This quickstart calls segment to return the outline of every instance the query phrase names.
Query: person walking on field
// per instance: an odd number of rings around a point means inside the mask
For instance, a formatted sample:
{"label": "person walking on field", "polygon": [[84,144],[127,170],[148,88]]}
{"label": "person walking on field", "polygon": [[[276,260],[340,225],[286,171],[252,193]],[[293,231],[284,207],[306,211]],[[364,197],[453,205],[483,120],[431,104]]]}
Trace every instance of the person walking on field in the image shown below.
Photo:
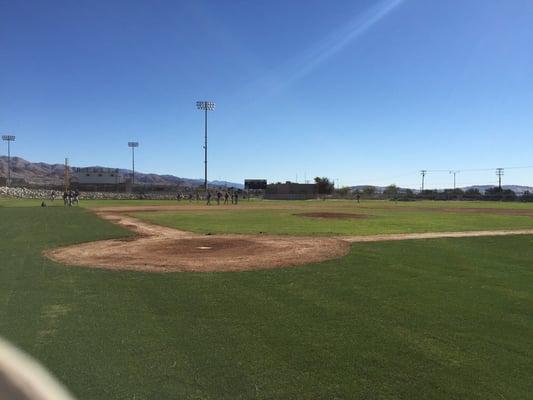
{"label": "person walking on field", "polygon": [[238,194],[236,191],[234,194],[234,203],[235,205],[238,204]]}
{"label": "person walking on field", "polygon": [[209,192],[207,192],[206,197],[207,201],[207,205],[211,205],[211,193]]}
{"label": "person walking on field", "polygon": [[220,201],[222,197],[222,194],[219,190],[217,193],[217,205],[220,205]]}
{"label": "person walking on field", "polygon": [[229,192],[225,192],[224,199],[224,204],[227,205],[228,203],[229,197],[230,197],[228,193]]}
{"label": "person walking on field", "polygon": [[360,203],[360,194],[356,194],[356,199],[357,203]]}
{"label": "person walking on field", "polygon": [[72,203],[76,203],[76,205],[79,205],[79,190],[77,189],[75,189],[73,193],[73,196]]}

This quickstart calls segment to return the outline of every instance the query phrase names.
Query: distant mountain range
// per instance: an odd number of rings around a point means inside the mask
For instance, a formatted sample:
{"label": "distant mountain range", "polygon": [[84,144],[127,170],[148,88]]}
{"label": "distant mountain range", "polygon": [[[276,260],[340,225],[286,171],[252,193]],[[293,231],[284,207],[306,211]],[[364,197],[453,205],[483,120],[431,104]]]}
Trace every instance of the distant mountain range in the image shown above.
{"label": "distant mountain range", "polygon": [[[18,157],[11,157],[11,175],[12,179],[22,179],[29,184],[36,185],[61,185],[63,181],[64,169],[64,164],[51,164],[40,162],[31,162]],[[176,185],[192,187],[200,186],[204,183],[203,179],[195,179],[178,177],[173,175],[163,175],[148,173],[142,173],[135,171],[135,177],[136,183],[159,185]],[[233,182],[221,181],[209,181],[210,186],[225,187],[243,188],[243,184]],[[7,168],[8,160],[6,156],[0,156],[0,176],[3,177],[7,176]],[[129,176],[132,170],[124,169],[119,169],[119,172],[125,176]],[[71,169],[76,168],[71,166]]]}
{"label": "distant mountain range", "polygon": [[[11,157],[11,164],[12,168],[11,176],[15,179],[22,179],[29,184],[36,185],[61,185],[63,181],[64,168],[64,164],[51,164],[40,162],[31,162],[18,157]],[[135,172],[135,178],[136,182],[145,184],[160,185],[177,185],[191,187],[203,186],[203,179],[195,179],[179,177],[172,175],[162,175],[150,173]],[[243,188],[243,184],[239,183],[215,180],[208,183],[212,186],[219,187],[226,187]],[[510,189],[520,195],[526,191],[533,192],[533,187],[517,185],[502,185],[503,189]],[[8,161],[6,156],[0,156],[0,177],[5,177],[7,174],[7,165]],[[462,190],[477,189],[482,193],[494,185],[476,185],[461,188]],[[119,169],[120,173],[127,177],[131,174],[131,170],[125,169]],[[362,190],[370,185],[359,185],[349,187],[353,190],[357,189]],[[385,186],[374,186],[379,194],[387,187]],[[407,188],[398,188],[403,192]],[[415,188],[414,193],[419,192]]]}

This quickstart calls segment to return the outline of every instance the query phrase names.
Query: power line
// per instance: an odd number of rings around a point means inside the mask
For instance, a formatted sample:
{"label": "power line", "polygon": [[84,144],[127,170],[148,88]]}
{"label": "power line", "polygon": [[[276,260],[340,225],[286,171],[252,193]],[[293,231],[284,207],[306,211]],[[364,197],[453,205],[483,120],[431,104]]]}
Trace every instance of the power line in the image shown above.
{"label": "power line", "polygon": [[[482,168],[462,169],[458,169],[455,171],[460,172],[477,172],[492,171],[496,169],[497,168],[494,167],[490,168]],[[513,166],[509,167],[502,167],[502,169],[529,169],[533,168],[533,166]],[[433,170],[427,170],[427,172],[436,173],[442,172],[443,173],[447,173],[451,170],[447,169],[448,170],[440,169],[435,169]]]}

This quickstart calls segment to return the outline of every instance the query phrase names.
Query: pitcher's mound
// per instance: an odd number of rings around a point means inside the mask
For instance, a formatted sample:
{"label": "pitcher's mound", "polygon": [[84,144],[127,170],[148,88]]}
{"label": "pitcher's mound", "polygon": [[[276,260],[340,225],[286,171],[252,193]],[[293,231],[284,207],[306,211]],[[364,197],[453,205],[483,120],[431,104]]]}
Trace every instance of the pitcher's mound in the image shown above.
{"label": "pitcher's mound", "polygon": [[233,235],[229,236],[220,236],[180,238],[166,237],[139,237],[133,240],[110,240],[85,243],[46,251],[45,255],[55,261],[67,264],[99,268],[156,272],[193,271],[203,272],[222,271],[238,271],[243,270],[276,268],[308,264],[346,255],[349,250],[349,243],[335,238],[307,238],[289,237],[243,236]]}
{"label": "pitcher's mound", "polygon": [[368,218],[368,216],[364,214],[343,213],[321,212],[310,212],[306,213],[293,214],[299,216],[315,218],[338,219],[361,219]]}

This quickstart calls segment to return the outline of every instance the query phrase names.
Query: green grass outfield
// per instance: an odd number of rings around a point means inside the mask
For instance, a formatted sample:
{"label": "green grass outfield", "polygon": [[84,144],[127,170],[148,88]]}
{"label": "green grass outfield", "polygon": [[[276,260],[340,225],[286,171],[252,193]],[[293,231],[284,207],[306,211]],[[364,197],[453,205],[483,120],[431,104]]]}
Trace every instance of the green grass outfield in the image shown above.
{"label": "green grass outfield", "polygon": [[[359,208],[378,206],[381,208],[414,208],[419,207],[430,208],[487,208],[516,209],[533,210],[533,203],[523,202],[468,201],[427,201],[399,202],[384,200],[361,200],[359,206],[355,201],[349,200],[334,200],[274,201],[253,199],[251,200],[239,200],[238,208],[276,207],[313,208],[340,208],[356,210]],[[141,206],[164,205],[182,206],[185,207],[191,205],[205,205],[204,201],[193,201],[183,200],[179,202],[175,200],[80,200],[80,208],[88,208],[114,206]],[[36,207],[40,205],[42,200],[34,199],[0,198],[0,207]],[[63,207],[63,202],[61,198],[54,201],[44,200],[48,206]],[[212,201],[213,205],[205,208],[216,209],[216,201]]]}
{"label": "green grass outfield", "polygon": [[[158,200],[90,200],[81,202],[81,208],[93,208],[107,206],[139,206],[170,205],[183,208],[183,211],[134,213],[136,217],[158,224],[184,230],[200,233],[222,233],[301,235],[361,235],[484,230],[523,229],[533,228],[533,203],[434,201],[400,202],[382,201],[364,201],[359,204],[352,201],[241,201],[238,206],[207,206],[202,202]],[[323,219],[300,215],[309,212],[341,213],[356,214],[362,217],[357,219]],[[0,207],[36,207],[40,205],[40,200],[20,200],[0,199]],[[61,200],[46,204],[58,207],[63,207]],[[530,215],[510,214],[522,212]],[[500,214],[507,211],[508,215]],[[191,205],[197,209],[191,210]]]}
{"label": "green grass outfield", "polygon": [[109,271],[57,265],[39,256],[43,249],[71,243],[122,236],[131,234],[79,208],[6,207],[0,207],[0,333],[43,362],[81,399],[437,399],[530,399],[533,388],[533,236],[429,240],[354,244],[351,253],[343,259],[296,268],[232,273],[185,273],[157,274]]}
{"label": "green grass outfield", "polygon": [[[516,229],[533,228],[533,205],[515,204],[513,211],[530,212],[532,215],[502,215],[493,211],[510,212],[509,203],[430,202],[398,203],[379,201],[369,201],[358,204],[351,202],[328,202],[314,201],[310,202],[280,203],[264,202],[253,205],[217,207],[213,206],[191,211],[151,212],[136,213],[135,216],[154,223],[179,229],[201,233],[283,234],[298,235],[358,235],[458,231]],[[302,215],[309,212],[356,214],[362,218],[339,219],[310,217]],[[465,212],[474,208],[477,212]],[[453,212],[450,208],[458,210]]]}

